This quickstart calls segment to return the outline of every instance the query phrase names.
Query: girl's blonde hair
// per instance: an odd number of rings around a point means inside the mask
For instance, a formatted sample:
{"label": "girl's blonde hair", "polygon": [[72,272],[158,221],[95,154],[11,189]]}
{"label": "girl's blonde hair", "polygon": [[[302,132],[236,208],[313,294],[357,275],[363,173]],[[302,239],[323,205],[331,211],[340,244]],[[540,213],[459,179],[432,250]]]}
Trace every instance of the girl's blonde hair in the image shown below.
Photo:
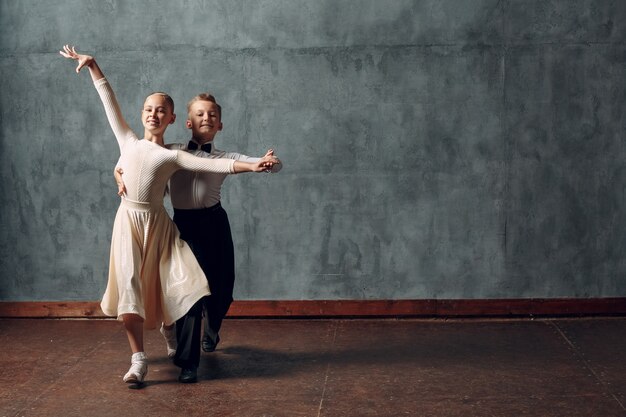
{"label": "girl's blonde hair", "polygon": [[159,95],[163,97],[167,103],[171,108],[172,113],[174,113],[175,106],[174,103],[173,98],[172,100],[171,96],[166,93],[162,92],[153,92],[146,97],[148,97],[152,95]]}

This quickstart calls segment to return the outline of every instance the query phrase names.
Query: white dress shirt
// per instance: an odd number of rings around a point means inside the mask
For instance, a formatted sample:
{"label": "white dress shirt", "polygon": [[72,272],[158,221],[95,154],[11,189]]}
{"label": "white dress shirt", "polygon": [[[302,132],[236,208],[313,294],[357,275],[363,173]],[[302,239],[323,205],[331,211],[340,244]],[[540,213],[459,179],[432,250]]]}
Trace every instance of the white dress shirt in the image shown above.
{"label": "white dress shirt", "polygon": [[[180,170],[171,175],[169,188],[172,206],[177,209],[194,209],[209,208],[220,202],[221,194],[221,187],[228,174],[214,173],[201,173],[184,170]],[[211,144],[211,152],[207,153],[199,148],[197,150],[189,151],[186,144],[175,143],[166,145],[167,148],[175,150],[184,150],[196,156],[213,159],[220,158],[225,158],[245,162],[256,162],[261,158],[253,157],[233,152],[227,152],[216,149],[212,142],[207,142]],[[272,172],[278,172],[282,168],[282,164],[278,164],[273,167]]]}

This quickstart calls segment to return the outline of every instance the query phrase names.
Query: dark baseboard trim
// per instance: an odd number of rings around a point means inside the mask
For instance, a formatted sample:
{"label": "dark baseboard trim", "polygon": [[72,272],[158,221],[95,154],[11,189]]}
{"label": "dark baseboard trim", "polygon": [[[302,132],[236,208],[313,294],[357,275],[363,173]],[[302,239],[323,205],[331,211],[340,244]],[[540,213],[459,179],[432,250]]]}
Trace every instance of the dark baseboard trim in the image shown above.
{"label": "dark baseboard trim", "polygon": [[[626,315],[626,298],[561,298],[559,299],[512,299],[408,300],[313,300],[301,301],[281,300],[235,301],[231,306],[228,317],[235,318],[324,318],[347,317],[351,318],[398,317],[404,318],[415,317],[513,317]],[[98,301],[38,301],[36,302],[0,302],[0,317],[9,318],[107,318],[100,309]]]}

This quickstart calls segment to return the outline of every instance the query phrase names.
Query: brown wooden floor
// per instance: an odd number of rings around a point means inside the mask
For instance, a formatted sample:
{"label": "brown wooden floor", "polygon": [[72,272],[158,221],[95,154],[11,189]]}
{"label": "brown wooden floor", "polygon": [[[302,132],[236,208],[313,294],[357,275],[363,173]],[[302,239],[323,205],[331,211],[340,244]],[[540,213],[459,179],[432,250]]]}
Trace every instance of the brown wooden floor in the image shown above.
{"label": "brown wooden floor", "polygon": [[139,390],[120,381],[128,368],[130,355],[121,323],[107,320],[57,320],[0,319],[0,416],[349,416],[626,416],[626,317],[529,320],[250,320],[230,319],[225,322],[218,352],[203,355],[198,384],[183,385],[176,381],[178,370],[167,360],[163,339],[156,330],[145,333],[150,364],[146,385]]}

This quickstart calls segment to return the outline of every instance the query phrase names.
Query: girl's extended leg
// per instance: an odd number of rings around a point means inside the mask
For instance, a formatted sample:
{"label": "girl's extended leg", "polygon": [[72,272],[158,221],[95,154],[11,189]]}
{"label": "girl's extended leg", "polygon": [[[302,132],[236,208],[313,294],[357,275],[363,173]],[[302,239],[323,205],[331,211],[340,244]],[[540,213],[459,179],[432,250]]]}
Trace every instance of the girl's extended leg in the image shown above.
{"label": "girl's extended leg", "polygon": [[131,358],[131,366],[129,370],[123,378],[124,382],[131,383],[142,383],[147,373],[147,357],[144,351],[143,342],[143,318],[135,314],[124,314],[122,318],[129,342],[131,350],[133,354]]}
{"label": "girl's extended leg", "polygon": [[132,353],[142,352],[144,351],[143,340],[143,318],[136,314],[124,314],[122,317],[124,325],[127,335],[129,343]]}

